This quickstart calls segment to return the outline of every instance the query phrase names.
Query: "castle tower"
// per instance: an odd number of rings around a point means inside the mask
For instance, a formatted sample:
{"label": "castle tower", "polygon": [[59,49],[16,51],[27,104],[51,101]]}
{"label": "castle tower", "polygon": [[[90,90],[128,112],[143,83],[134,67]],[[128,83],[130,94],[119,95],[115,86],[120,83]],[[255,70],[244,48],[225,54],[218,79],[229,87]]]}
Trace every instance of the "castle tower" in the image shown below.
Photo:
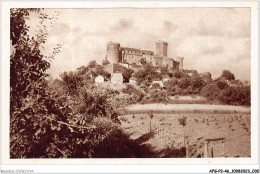
{"label": "castle tower", "polygon": [[167,57],[167,51],[168,43],[164,41],[160,41],[156,42],[156,56],[160,56]]}
{"label": "castle tower", "polygon": [[177,57],[176,60],[177,61],[179,62],[179,70],[183,70],[183,63],[184,57]]}
{"label": "castle tower", "polygon": [[107,45],[107,50],[106,61],[107,59],[110,63],[114,64],[118,64],[119,63],[120,55],[120,43],[114,42],[109,42]]}

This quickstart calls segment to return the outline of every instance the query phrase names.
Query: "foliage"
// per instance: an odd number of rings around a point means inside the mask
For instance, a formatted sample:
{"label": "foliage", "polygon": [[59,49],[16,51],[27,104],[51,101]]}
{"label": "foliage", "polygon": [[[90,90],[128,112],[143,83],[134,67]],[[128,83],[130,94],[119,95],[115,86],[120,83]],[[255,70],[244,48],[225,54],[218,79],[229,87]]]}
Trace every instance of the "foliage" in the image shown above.
{"label": "foliage", "polygon": [[118,64],[114,64],[113,67],[114,65],[114,72],[118,72],[122,73],[123,79],[123,81],[124,83],[128,83],[130,79],[131,78],[134,71],[131,69],[130,69]]}
{"label": "foliage", "polygon": [[164,81],[164,85],[168,95],[173,96],[175,94],[175,90],[178,85],[178,81],[175,79],[173,78],[169,80],[165,82]]}
{"label": "foliage", "polygon": [[127,88],[122,89],[122,92],[127,94],[131,96],[129,99],[129,102],[132,103],[136,103],[142,101],[142,100],[144,96],[143,92],[142,92],[134,87],[134,86],[129,84],[125,87]]}
{"label": "foliage", "polygon": [[219,89],[222,90],[226,89],[229,85],[228,84],[225,80],[218,80],[216,83]]}
{"label": "foliage", "polygon": [[140,61],[141,64],[144,65],[147,63],[145,58],[141,58]]}
{"label": "foliage", "polygon": [[173,73],[173,77],[179,79],[184,76],[184,73],[181,71],[176,71]]}
{"label": "foliage", "polygon": [[[47,31],[43,25],[34,39],[29,36],[26,32],[28,28],[24,19],[29,20],[30,9],[11,9],[11,38],[15,50],[11,56],[10,65],[11,76],[10,107],[10,158],[60,158],[89,157],[98,156],[98,151],[113,153],[109,147],[100,146],[104,140],[109,140],[113,141],[121,131],[118,126],[117,111],[118,104],[114,99],[115,92],[104,89],[97,89],[93,84],[88,81],[84,81],[89,75],[87,71],[97,65],[93,62],[87,67],[80,67],[76,72],[64,73],[61,76],[61,80],[46,79],[47,75],[46,71],[50,66],[49,59],[41,53],[40,48],[46,40]],[[41,22],[44,26],[44,19],[49,18],[45,13],[40,13]],[[59,51],[59,45],[48,58],[53,58]]]}
{"label": "foliage", "polygon": [[90,61],[87,67],[90,68],[95,68],[95,67],[97,64],[96,60],[91,60],[93,61]]}
{"label": "foliage", "polygon": [[111,76],[112,75],[103,69],[105,68],[101,65],[96,65],[95,69],[92,71],[92,74],[94,78],[100,75],[104,77],[105,80],[110,80]]}
{"label": "foliage", "polygon": [[178,81],[178,83],[180,88],[185,89],[191,85],[191,79],[189,78],[184,78],[186,77],[182,78]]}
{"label": "foliage", "polygon": [[208,84],[202,88],[201,92],[202,96],[203,96],[209,100],[212,101],[217,99],[220,91],[216,83],[211,83],[209,84]]}
{"label": "foliage", "polygon": [[67,89],[68,93],[71,94],[75,95],[78,94],[78,89],[83,86],[83,78],[76,73],[72,72],[66,73],[68,72],[63,72],[65,73],[60,74],[60,76],[64,85]]}
{"label": "foliage", "polygon": [[169,97],[165,91],[157,90],[156,91],[152,91],[148,96],[145,97],[147,98],[143,98],[143,103],[168,103],[169,101]]}
{"label": "foliage", "polygon": [[46,71],[50,66],[49,60],[55,56],[60,50],[60,45],[57,46],[49,57],[42,55],[40,50],[42,44],[44,44],[47,36],[47,28],[44,24],[45,19],[53,20],[53,18],[43,13],[39,13],[41,27],[35,37],[30,37],[27,32],[29,31],[29,26],[26,25],[26,20],[29,20],[29,14],[32,12],[40,12],[40,9],[24,9],[11,9],[11,40],[15,51],[11,54],[10,61],[10,139],[10,156],[18,158],[31,157],[40,156],[43,150],[38,144],[46,145],[50,137],[39,138],[40,135],[49,133],[49,129],[45,126],[47,122],[55,118],[60,121],[64,120],[64,114],[67,114],[68,110],[66,106],[57,106],[55,101],[52,96],[49,96],[45,90],[46,84],[45,76],[47,77]]}
{"label": "foliage", "polygon": [[196,94],[198,94],[201,90],[205,84],[204,81],[200,76],[196,75],[197,76],[192,76],[191,81],[191,91],[192,89],[191,93]]}
{"label": "foliage", "polygon": [[102,62],[102,65],[106,65],[111,63],[106,59],[105,58]]}
{"label": "foliage", "polygon": [[232,73],[228,70],[223,70],[221,77],[225,78],[227,80],[235,80],[235,77],[233,73]]}
{"label": "foliage", "polygon": [[179,124],[183,126],[184,128],[186,126],[187,122],[187,116],[182,116],[178,118],[178,120]]}
{"label": "foliage", "polygon": [[133,77],[135,77],[137,81],[137,84],[148,82],[149,85],[152,81],[155,81],[162,80],[162,76],[159,72],[155,71],[155,69],[149,64],[145,64],[143,68],[144,69],[142,69],[138,71],[133,74]]}
{"label": "foliage", "polygon": [[232,87],[228,87],[222,91],[218,97],[218,98],[222,103],[230,105],[243,105],[250,106],[251,104],[250,90],[250,86],[230,86]]}
{"label": "foliage", "polygon": [[210,101],[214,101],[218,103],[230,105],[243,105],[250,106],[251,102],[250,91],[250,86],[245,86],[241,85],[235,86],[229,86],[226,81],[220,80],[217,81],[209,84],[208,84],[201,90],[201,94]]}

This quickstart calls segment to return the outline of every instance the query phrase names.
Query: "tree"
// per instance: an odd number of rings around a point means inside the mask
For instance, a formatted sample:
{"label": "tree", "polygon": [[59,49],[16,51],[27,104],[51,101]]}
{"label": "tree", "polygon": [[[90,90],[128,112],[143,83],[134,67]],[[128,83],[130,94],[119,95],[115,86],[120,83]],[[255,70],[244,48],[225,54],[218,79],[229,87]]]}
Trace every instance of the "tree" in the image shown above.
{"label": "tree", "polygon": [[[53,58],[59,51],[59,47],[54,49],[50,57],[45,57],[39,49],[45,41],[48,33],[44,26],[44,21],[49,19],[48,15],[44,14],[41,10],[38,10],[43,27],[34,38],[30,37],[26,32],[10,30],[15,33],[11,37],[15,50],[11,56],[11,68],[10,115],[10,158],[63,158],[100,157],[99,150],[108,157],[113,156],[118,148],[114,147],[120,136],[125,136],[118,126],[117,109],[120,104],[115,99],[115,95],[119,95],[115,91],[104,89],[99,89],[90,83],[81,83],[81,80],[85,74],[80,72],[86,68],[80,68],[76,72],[64,73],[62,81],[48,80],[46,70],[50,67],[49,58]],[[11,9],[11,28],[23,30],[27,28],[25,20],[29,15],[31,9]],[[68,89],[74,89],[76,87],[78,96],[68,93]],[[52,91],[53,87],[48,86],[53,84],[60,86],[58,90]],[[48,83],[54,81],[56,83]]]}
{"label": "tree", "polygon": [[213,83],[208,84],[202,88],[201,92],[202,96],[203,96],[208,99],[208,100],[213,101],[217,99],[220,92],[220,90],[217,85],[217,84],[213,82]]}
{"label": "tree", "polygon": [[221,103],[231,105],[244,105],[249,106],[251,105],[250,88],[251,87],[245,86],[230,86],[232,87],[228,87],[221,91],[221,93],[219,95],[218,99]]}
{"label": "tree", "polygon": [[228,70],[223,70],[221,77],[225,78],[227,80],[235,80],[235,75]]}
{"label": "tree", "polygon": [[[38,138],[47,132],[46,126],[48,119],[42,115],[53,114],[62,120],[64,115],[68,113],[66,111],[62,112],[58,110],[53,99],[47,95],[45,88],[47,86],[45,78],[47,75],[46,71],[50,66],[49,60],[53,58],[60,50],[61,45],[58,44],[50,56],[45,56],[41,53],[40,48],[45,42],[47,35],[47,28],[44,22],[47,20],[53,20],[54,18],[44,13],[39,9],[25,9],[21,8],[17,9],[11,9],[10,21],[11,41],[15,50],[11,55],[10,60],[10,153],[11,158],[15,157],[18,158],[40,156],[44,149],[38,145],[48,143],[50,137]],[[26,20],[30,20],[29,15],[33,12],[38,13],[40,20],[40,27],[37,34],[32,37],[28,35],[29,28],[26,24]]]}
{"label": "tree", "polygon": [[79,75],[79,74],[72,72],[66,73],[68,72],[63,72],[60,76],[64,85],[67,89],[68,93],[74,95],[78,94],[78,89],[83,86],[83,80],[82,76]]}
{"label": "tree", "polygon": [[176,89],[177,84],[178,86],[178,81],[175,79],[171,79],[169,80],[165,82],[164,81],[164,85],[168,94],[169,95],[173,96]]}
{"label": "tree", "polygon": [[90,61],[87,67],[89,68],[93,68],[97,65],[96,60],[91,60],[93,61]]}
{"label": "tree", "polygon": [[141,64],[144,65],[147,63],[145,58],[141,58],[140,61]]}
{"label": "tree", "polygon": [[227,82],[224,80],[218,80],[216,83],[219,89],[222,90],[228,87],[229,86]]}
{"label": "tree", "polygon": [[191,85],[191,81],[190,78],[186,78],[184,77],[180,79],[178,83],[179,85],[179,87],[182,87],[180,88],[185,89]]}
{"label": "tree", "polygon": [[200,76],[196,75],[194,76],[192,76],[191,82],[191,86],[192,92],[198,94],[204,85],[204,81],[203,80]]}
{"label": "tree", "polygon": [[181,71],[176,71],[173,73],[173,77],[177,78],[178,79],[179,79],[184,76],[183,72]]}
{"label": "tree", "polygon": [[102,62],[102,65],[106,65],[111,63],[106,59],[105,58]]}

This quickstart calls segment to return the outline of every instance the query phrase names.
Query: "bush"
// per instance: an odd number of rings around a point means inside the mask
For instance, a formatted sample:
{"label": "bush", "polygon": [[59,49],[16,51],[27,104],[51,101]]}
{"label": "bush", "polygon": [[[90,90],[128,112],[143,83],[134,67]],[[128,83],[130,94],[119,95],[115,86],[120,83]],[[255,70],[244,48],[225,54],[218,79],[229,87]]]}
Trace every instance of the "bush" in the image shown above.
{"label": "bush", "polygon": [[143,99],[144,95],[141,91],[132,86],[132,85],[129,84],[125,87],[127,88],[122,89],[122,92],[127,94],[130,95],[129,102],[131,104],[139,102]]}
{"label": "bush", "polygon": [[222,104],[233,105],[241,105],[250,106],[251,104],[251,97],[250,86],[228,86],[228,85],[225,81],[221,80],[218,80],[218,81],[208,84],[201,90],[201,94],[210,101],[214,101]]}
{"label": "bush", "polygon": [[165,82],[164,83],[165,88],[168,94],[168,95],[173,96],[175,93],[176,87],[178,84],[177,80],[175,79],[171,79]]}
{"label": "bush", "polygon": [[218,80],[216,83],[219,89],[222,90],[226,89],[229,85],[228,84],[225,80]]}
{"label": "bush", "polygon": [[224,104],[233,105],[244,105],[249,106],[251,105],[250,88],[249,86],[241,86],[235,87],[231,86],[233,87],[229,87],[222,91],[218,97],[219,101]]}
{"label": "bush", "polygon": [[145,103],[167,103],[169,102],[169,98],[166,92],[165,91],[157,90],[152,92],[151,91],[149,98],[144,98],[143,101]]}
{"label": "bush", "polygon": [[198,94],[200,92],[204,85],[205,84],[204,81],[200,76],[196,75],[197,76],[192,76],[191,81],[191,93],[196,94]]}
{"label": "bush", "polygon": [[72,72],[66,73],[68,72],[63,72],[65,73],[60,74],[60,76],[64,85],[67,89],[68,93],[71,94],[76,95],[78,93],[78,89],[83,86],[83,78],[76,73]]}
{"label": "bush", "polygon": [[182,116],[178,118],[178,120],[179,124],[183,126],[184,128],[186,126],[187,122],[187,116]]}
{"label": "bush", "polygon": [[216,83],[211,83],[209,84],[208,84],[202,88],[201,93],[202,96],[211,101],[213,101],[217,99],[220,92],[220,91]]}
{"label": "bush", "polygon": [[145,65],[144,65],[143,69],[138,71],[133,74],[133,78],[134,76],[137,80],[137,84],[140,85],[142,83],[146,82],[151,83],[153,81],[157,81],[162,79],[162,75],[156,71],[154,70],[156,69],[151,66],[152,65],[147,64]]}
{"label": "bush", "polygon": [[233,73],[232,73],[228,70],[223,70],[221,77],[222,77],[227,80],[235,80],[235,77]]}
{"label": "bush", "polygon": [[189,78],[184,78],[186,77],[182,78],[178,81],[178,83],[180,88],[185,89],[191,85],[191,79]]}

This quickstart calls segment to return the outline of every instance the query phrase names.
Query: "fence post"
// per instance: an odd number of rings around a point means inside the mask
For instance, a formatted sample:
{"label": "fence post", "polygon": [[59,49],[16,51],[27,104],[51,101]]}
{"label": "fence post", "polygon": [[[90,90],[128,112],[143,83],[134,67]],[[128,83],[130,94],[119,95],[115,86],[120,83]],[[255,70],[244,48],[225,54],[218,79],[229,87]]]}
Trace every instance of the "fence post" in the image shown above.
{"label": "fence post", "polygon": [[205,140],[204,149],[204,158],[207,158],[208,156],[208,142],[209,141]]}
{"label": "fence post", "polygon": [[185,142],[186,154],[186,158],[189,158],[189,143],[187,137],[185,138]]}
{"label": "fence post", "polygon": [[222,156],[225,157],[225,147],[224,140],[222,140],[222,144],[223,150],[222,148],[223,152]]}
{"label": "fence post", "polygon": [[213,158],[214,157],[213,152],[213,143],[214,142],[210,141],[211,153],[211,157]]}

